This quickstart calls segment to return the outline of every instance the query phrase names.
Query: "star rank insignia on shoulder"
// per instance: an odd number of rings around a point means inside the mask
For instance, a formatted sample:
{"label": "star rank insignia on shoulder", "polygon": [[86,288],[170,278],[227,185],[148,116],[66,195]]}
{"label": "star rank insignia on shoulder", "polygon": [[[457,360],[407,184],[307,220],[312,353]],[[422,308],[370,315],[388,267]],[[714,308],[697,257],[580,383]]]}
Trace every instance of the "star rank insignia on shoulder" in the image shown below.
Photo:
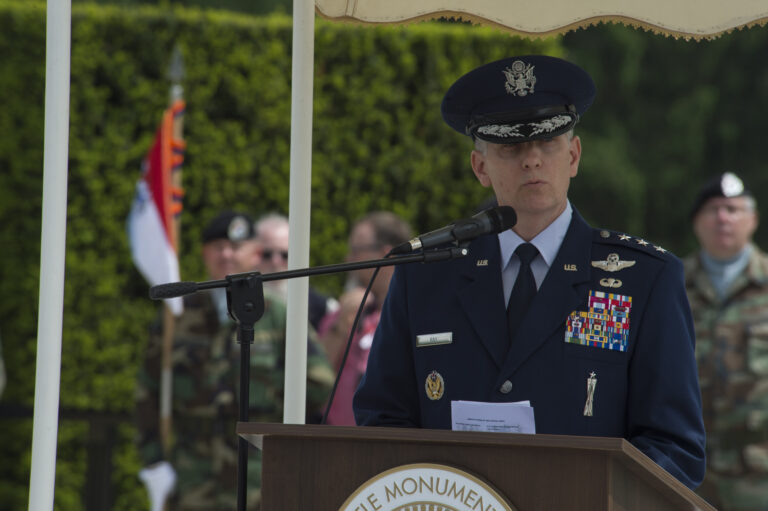
{"label": "star rank insignia on shoulder", "polygon": [[[669,252],[667,250],[644,239],[638,237],[634,237],[624,233],[608,231],[609,230],[596,230],[596,241],[604,242],[619,246],[636,249],[648,254],[653,254],[659,257]],[[628,266],[614,267],[615,269],[608,269],[597,265],[596,263],[611,263],[608,260],[606,261],[596,261],[592,262],[592,266],[599,267],[608,271],[616,271]],[[609,260],[611,256],[615,253],[608,256]],[[609,264],[609,267],[613,267]]]}

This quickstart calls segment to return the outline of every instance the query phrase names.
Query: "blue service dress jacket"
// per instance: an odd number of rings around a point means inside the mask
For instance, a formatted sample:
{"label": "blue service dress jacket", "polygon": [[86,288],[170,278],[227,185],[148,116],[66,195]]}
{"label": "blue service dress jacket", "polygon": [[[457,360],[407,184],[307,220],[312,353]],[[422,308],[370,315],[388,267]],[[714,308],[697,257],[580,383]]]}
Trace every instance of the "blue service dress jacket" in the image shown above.
{"label": "blue service dress jacket", "polygon": [[[372,345],[367,368],[353,402],[358,425],[451,429],[451,400],[506,402],[531,400],[537,433],[616,437],[625,438],[691,489],[701,482],[705,469],[705,437],[694,347],[694,331],[679,258],[639,238],[591,228],[574,209],[572,220],[560,249],[513,340],[509,340],[501,278],[500,248],[497,235],[485,235],[472,242],[465,258],[435,263],[402,265],[396,269]],[[595,383],[592,398],[592,415],[584,415],[590,375]],[[439,374],[440,390],[434,386]],[[440,342],[424,342],[431,337]]]}

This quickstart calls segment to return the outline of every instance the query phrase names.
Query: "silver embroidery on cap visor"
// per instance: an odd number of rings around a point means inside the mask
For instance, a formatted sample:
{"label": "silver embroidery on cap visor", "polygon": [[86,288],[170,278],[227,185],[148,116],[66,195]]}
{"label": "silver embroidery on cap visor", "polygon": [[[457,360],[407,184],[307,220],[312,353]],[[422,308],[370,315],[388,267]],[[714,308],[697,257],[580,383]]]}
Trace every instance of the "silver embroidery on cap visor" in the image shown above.
{"label": "silver embroidery on cap visor", "polygon": [[572,119],[570,116],[564,115],[559,115],[552,118],[544,120],[540,122],[533,122],[528,125],[535,128],[530,135],[534,135],[542,133],[550,133],[570,123]]}
{"label": "silver embroidery on cap visor", "polygon": [[477,128],[477,132],[483,135],[494,136],[501,138],[518,137],[526,137],[519,131],[526,126],[531,130],[528,136],[532,136],[544,133],[550,133],[572,122],[572,117],[567,115],[557,115],[557,116],[537,122],[533,122],[510,125],[489,124]]}
{"label": "silver embroidery on cap visor", "polygon": [[494,136],[503,138],[512,137],[523,137],[523,133],[519,133],[519,129],[523,127],[525,124],[509,125],[497,125],[487,125],[479,127],[477,130],[481,134]]}

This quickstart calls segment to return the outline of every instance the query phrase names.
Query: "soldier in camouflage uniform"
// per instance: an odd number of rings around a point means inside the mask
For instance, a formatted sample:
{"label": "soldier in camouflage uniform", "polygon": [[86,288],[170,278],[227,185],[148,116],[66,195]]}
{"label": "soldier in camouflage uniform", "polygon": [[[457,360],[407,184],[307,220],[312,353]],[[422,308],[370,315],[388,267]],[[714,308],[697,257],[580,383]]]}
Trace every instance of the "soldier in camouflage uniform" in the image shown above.
{"label": "soldier in camouflage uniform", "polygon": [[[137,420],[140,456],[147,467],[165,458],[177,473],[176,490],[171,500],[172,510],[235,510],[237,498],[237,438],[235,428],[238,417],[239,389],[239,345],[236,341],[236,328],[232,320],[222,314],[226,304],[222,289],[188,295],[184,302],[184,313],[177,319],[173,347],[173,441],[169,454],[164,458],[159,436],[158,419],[162,340],[159,326],[153,330],[137,384]],[[278,298],[265,292],[265,313],[255,325],[254,342],[251,346],[250,421],[283,422],[283,403],[286,308]],[[204,254],[212,279],[222,279],[221,272],[232,273],[249,270],[243,261],[254,256],[243,252],[251,248],[252,222],[245,215],[226,213],[212,222],[203,234]],[[309,344],[307,380],[307,416],[310,421],[319,418],[335,377],[324,354],[312,338]],[[251,447],[248,458],[248,509],[257,509],[259,500],[260,451]],[[205,253],[211,243],[232,244],[220,260],[238,259],[230,269],[223,262],[217,270]],[[246,218],[246,223],[235,225],[239,218]]]}
{"label": "soldier in camouflage uniform", "polygon": [[697,360],[699,368],[707,442],[707,470],[704,482],[698,491],[704,498],[723,511],[768,510],[768,256],[750,242],[757,225],[757,216],[754,199],[737,176],[727,173],[716,177],[704,185],[697,198],[692,213],[694,229],[702,249],[685,260],[686,285],[695,323]]}

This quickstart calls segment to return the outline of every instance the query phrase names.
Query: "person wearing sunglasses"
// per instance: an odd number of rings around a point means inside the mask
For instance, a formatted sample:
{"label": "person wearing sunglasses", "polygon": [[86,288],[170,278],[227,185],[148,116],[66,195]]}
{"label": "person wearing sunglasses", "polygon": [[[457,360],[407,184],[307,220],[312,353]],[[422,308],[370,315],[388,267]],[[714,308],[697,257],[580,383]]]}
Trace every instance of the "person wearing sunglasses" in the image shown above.
{"label": "person wearing sunglasses", "polygon": [[[161,323],[153,325],[137,380],[135,411],[138,451],[144,467],[139,475],[152,496],[156,491],[161,502],[169,492],[171,509],[177,510],[212,509],[226,511],[236,509],[237,438],[236,434],[240,357],[239,345],[236,341],[236,325],[228,313],[225,288],[215,288],[184,296],[184,312],[176,318],[172,349],[172,445],[162,446],[160,440],[159,415],[162,338]],[[254,324],[254,342],[251,347],[251,371],[250,420],[265,422],[283,421],[284,354],[285,350],[286,308],[282,299],[265,288],[264,296],[265,314]],[[227,275],[252,271],[262,252],[254,237],[253,220],[247,213],[236,211],[223,211],[210,220],[202,231],[199,250],[209,280],[223,280]],[[307,421],[318,422],[334,380],[334,374],[320,345],[310,336],[307,346]],[[260,495],[260,451],[253,448],[248,460],[248,509],[257,509]]]}
{"label": "person wearing sunglasses", "polygon": [[[255,235],[260,247],[261,253],[260,261],[256,266],[256,270],[264,274],[284,271],[288,269],[289,229],[289,223],[288,218],[281,214],[272,212],[260,217],[255,224]],[[326,296],[310,286],[308,301],[308,319],[313,328],[317,330],[323,317],[327,314],[334,311],[338,308],[338,303],[334,298]],[[288,280],[272,280],[264,283],[265,287],[285,299],[287,294],[287,286]]]}
{"label": "person wearing sunglasses", "polygon": [[[352,403],[353,395],[366,368],[373,333],[376,329],[394,270],[392,266],[383,266],[380,270],[372,286],[353,337],[335,395],[327,416],[327,423],[335,425],[355,425]],[[402,217],[390,211],[374,211],[363,216],[352,224],[347,246],[347,262],[358,262],[383,258],[396,246],[408,241],[412,236],[411,227]],[[348,287],[339,299],[340,305],[339,310],[325,317],[319,331],[319,340],[325,348],[333,368],[339,372],[357,311],[360,307],[364,292],[375,272],[373,268],[350,271]]]}

